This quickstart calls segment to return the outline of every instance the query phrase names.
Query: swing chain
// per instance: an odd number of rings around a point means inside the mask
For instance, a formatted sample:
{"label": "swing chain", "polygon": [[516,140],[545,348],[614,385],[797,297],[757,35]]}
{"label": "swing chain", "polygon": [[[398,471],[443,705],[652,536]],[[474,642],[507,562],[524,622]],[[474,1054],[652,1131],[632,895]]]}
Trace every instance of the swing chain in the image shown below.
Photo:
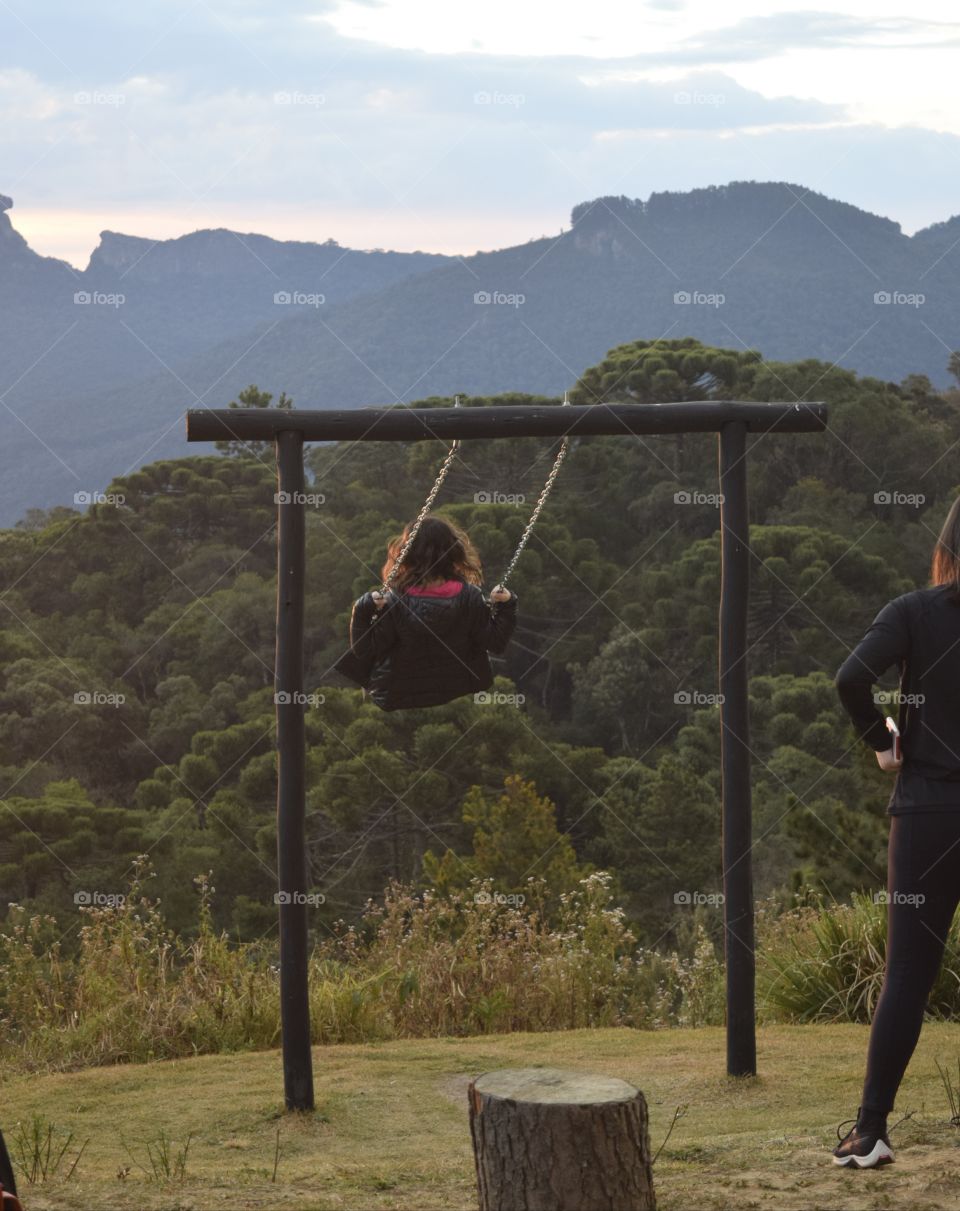
{"label": "swing chain", "polygon": [[[384,581],[379,592],[379,596],[386,596],[399,572],[403,562],[410,549],[444,482],[461,444],[460,439],[454,439],[425,502],[412,526],[409,534],[393,563],[390,573]],[[504,588],[526,546],[559,472],[569,448],[569,436],[564,436],[560,449],[517,546],[504,574],[494,588]],[[569,407],[569,400],[564,392],[564,405]],[[458,395],[454,406],[460,407]]]}
{"label": "swing chain", "polygon": [[564,437],[559,451],[532,513],[520,539],[517,547],[504,574],[495,588],[505,588],[507,580],[511,575],[517,562],[525,547],[548,497],[569,448],[569,437]]}
{"label": "swing chain", "polygon": [[[460,439],[455,439],[450,448],[424,504],[411,528],[407,539],[401,548],[386,579],[384,580],[380,590],[382,596],[386,595],[399,572],[404,560],[410,549],[443,484],[461,444]],[[459,406],[459,397],[455,406]]]}

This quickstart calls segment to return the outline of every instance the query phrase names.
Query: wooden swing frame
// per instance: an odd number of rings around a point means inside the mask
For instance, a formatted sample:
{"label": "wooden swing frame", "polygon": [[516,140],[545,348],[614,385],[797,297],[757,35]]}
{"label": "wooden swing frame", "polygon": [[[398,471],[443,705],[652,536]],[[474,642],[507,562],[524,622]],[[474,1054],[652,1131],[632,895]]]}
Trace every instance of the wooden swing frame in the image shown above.
{"label": "wooden swing frame", "polygon": [[646,436],[701,432],[718,433],[721,550],[721,586],[719,616],[719,686],[721,703],[722,847],[726,989],[727,1072],[735,1076],[756,1074],[754,919],[747,643],[749,591],[749,544],[746,461],[748,433],[805,433],[823,431],[827,425],[826,404],[712,400],[648,404],[545,405],[333,410],[206,409],[187,412],[187,441],[274,441],[276,451],[278,558],[275,685],[278,765],[277,815],[281,1013],[285,1103],[288,1109],[305,1110],[314,1106],[308,987],[307,874],[305,838],[305,764],[303,631],[305,571],[305,484],[303,448],[305,442],[506,439],[513,437]]}

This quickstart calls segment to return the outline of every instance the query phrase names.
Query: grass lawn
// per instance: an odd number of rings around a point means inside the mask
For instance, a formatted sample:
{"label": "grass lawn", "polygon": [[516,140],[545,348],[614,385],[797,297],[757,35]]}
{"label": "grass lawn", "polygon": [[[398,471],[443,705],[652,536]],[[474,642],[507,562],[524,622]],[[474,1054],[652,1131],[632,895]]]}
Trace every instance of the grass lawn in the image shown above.
{"label": "grass lawn", "polygon": [[[283,1115],[281,1066],[277,1052],[222,1056],[5,1080],[0,1098],[0,1121],[10,1143],[15,1124],[39,1112],[89,1143],[72,1179],[20,1186],[27,1211],[215,1211],[244,1208],[277,1211],[344,1211],[473,1209],[476,1204],[465,1090],[471,1076],[498,1067],[539,1065],[577,1068],[620,1076],[642,1088],[650,1105],[653,1149],[660,1145],[678,1104],[688,1106],[653,1169],[660,1211],[709,1211],[713,1209],[960,1208],[960,1132],[949,1125],[950,1109],[934,1060],[958,1068],[960,1025],[941,1023],[926,1025],[892,1118],[917,1112],[892,1135],[897,1164],[876,1172],[852,1173],[831,1166],[829,1152],[837,1122],[856,1114],[868,1028],[858,1026],[767,1027],[759,1032],[758,1078],[732,1082],[725,1075],[724,1031],[716,1028],[654,1032],[605,1030],[410,1041],[314,1049],[317,1113],[307,1116]],[[163,1130],[177,1147],[193,1132],[184,1181],[148,1180],[130,1157],[150,1171],[147,1147]],[[278,1126],[281,1149],[276,1182],[272,1180]]]}

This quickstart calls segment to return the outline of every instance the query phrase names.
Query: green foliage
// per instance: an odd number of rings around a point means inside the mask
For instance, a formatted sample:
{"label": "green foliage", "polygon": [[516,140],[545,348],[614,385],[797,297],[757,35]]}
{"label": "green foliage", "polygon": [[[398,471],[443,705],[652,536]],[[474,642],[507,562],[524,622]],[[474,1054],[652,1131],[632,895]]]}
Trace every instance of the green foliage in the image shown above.
{"label": "green foliage", "polygon": [[193,1138],[192,1134],[188,1134],[183,1144],[179,1146],[167,1136],[162,1127],[158,1136],[145,1141],[144,1146],[148,1168],[138,1160],[136,1155],[125,1139],[121,1136],[124,1148],[134,1165],[141,1170],[148,1179],[158,1183],[185,1180],[190,1146]]}
{"label": "green foliage", "polygon": [[719,800],[712,786],[675,756],[665,755],[654,769],[621,759],[609,764],[610,788],[603,794],[602,832],[593,848],[600,862],[616,868],[631,918],[650,941],[658,941],[698,904],[711,911],[706,918],[716,936],[721,921],[720,832]]}
{"label": "green foliage", "polygon": [[68,1182],[73,1176],[89,1140],[82,1144],[71,1161],[69,1152],[74,1142],[73,1132],[60,1130],[55,1123],[42,1114],[34,1113],[27,1122],[17,1121],[10,1135],[10,1151],[19,1171],[30,1185],[36,1185],[58,1178]]}
{"label": "green foliage", "polygon": [[742,398],[752,386],[762,354],[755,350],[740,352],[704,346],[696,339],[688,337],[676,340],[642,340],[619,346],[608,353],[604,360],[584,372],[572,394],[572,403],[591,403],[627,401],[644,403],[721,398]]}
{"label": "green foliage", "polygon": [[[221,453],[232,458],[254,458],[261,462],[270,460],[272,456],[271,442],[246,442],[234,439],[215,442],[215,448]],[[246,408],[270,408],[273,397],[270,393],[261,391],[254,384],[239,392],[238,397],[227,406],[231,409]],[[276,406],[283,411],[293,408],[293,401],[282,391]]]}
{"label": "green foliage", "polygon": [[[539,910],[552,891],[543,880],[529,879],[526,897],[497,896],[494,881],[477,879],[447,894],[394,885],[353,924],[341,922],[310,956],[309,981],[313,1042],[320,1043],[615,1025],[651,1027],[723,1024],[723,966],[705,914],[689,923],[683,948],[637,947],[610,872],[595,871],[562,895],[549,920]],[[151,872],[141,861],[122,903],[85,910],[79,952],[66,955],[55,920],[14,908],[8,930],[0,938],[0,1065],[29,1070],[144,1060],[276,1046],[280,1022],[275,946],[268,941],[234,944],[213,926],[212,885],[199,877],[192,942],[171,933],[144,885]],[[761,1012],[768,1020],[869,1022],[882,983],[886,926],[885,906],[874,897],[855,893],[850,904],[828,904],[808,892],[800,906],[783,908],[768,898],[758,920],[758,976]],[[944,966],[929,1000],[929,1012],[942,1019],[957,1016],[960,940],[955,922]],[[47,1155],[42,1131],[37,1156]]]}
{"label": "green foliage", "polygon": [[[462,891],[467,872],[516,885],[548,867],[553,900],[593,863],[610,871],[634,933],[647,944],[664,934],[691,960],[696,929],[716,943],[719,908],[677,904],[677,892],[718,892],[719,769],[716,628],[719,558],[715,436],[690,434],[646,439],[574,438],[562,475],[512,582],[521,602],[518,634],[496,666],[498,688],[523,698],[519,706],[482,705],[466,699],[441,708],[385,715],[337,680],[330,667],[343,648],[352,599],[376,582],[387,541],[417,511],[446,447],[444,442],[322,444],[307,451],[311,488],[324,502],[307,510],[306,686],[324,700],[307,712],[308,852],[313,887],[326,898],[311,921],[319,942],[341,917],[354,922],[391,879],[415,886],[432,877]],[[213,870],[212,928],[243,940],[268,935],[275,923],[274,611],[276,563],[272,452],[234,441],[219,454],[157,462],[113,481],[113,503],[34,514],[0,536],[0,768],[11,813],[0,841],[0,900],[57,920],[68,953],[79,945],[75,891],[115,892],[137,852],[151,852],[164,925],[186,942],[197,937],[195,871]],[[885,783],[839,710],[831,676],[885,599],[925,582],[932,535],[957,489],[949,451],[960,439],[957,392],[938,393],[920,376],[889,384],[813,359],[784,364],[685,338],[624,344],[583,373],[573,395],[580,402],[725,398],[827,400],[831,425],[821,435],[754,434],[749,450],[752,594],[749,633],[756,887],[764,895],[815,885],[838,899],[878,881],[883,869]],[[556,442],[472,440],[462,448],[436,508],[470,529],[492,584],[509,557],[556,448]],[[515,393],[494,399],[463,396],[463,406],[559,406],[559,401]],[[247,407],[288,407],[289,397],[251,386],[234,402]],[[500,808],[507,778],[531,787],[514,814]],[[882,504],[880,490],[922,494],[916,506]],[[482,503],[495,494],[527,497],[524,505]]]}
{"label": "green foliage", "polygon": [[541,910],[555,906],[563,894],[571,892],[589,872],[589,868],[579,865],[569,837],[557,831],[555,806],[547,797],[538,795],[534,784],[515,775],[506,777],[503,794],[495,797],[487,795],[479,786],[472,787],[463,802],[462,817],[464,823],[472,827],[472,855],[461,856],[448,849],[439,858],[428,850],[423,859],[424,879],[443,895],[455,890],[462,891],[474,880],[490,881],[494,889],[493,894],[510,902],[523,901],[530,882],[548,889],[548,900],[537,905]]}
{"label": "green foliage", "polygon": [[[544,850],[536,850],[535,831],[544,827],[552,840],[558,827],[582,817],[591,799],[590,781],[603,761],[603,752],[560,744],[552,754],[515,706],[495,701],[482,704],[466,698],[440,708],[384,714],[352,691],[326,690],[325,703],[308,714],[308,842],[313,867],[327,873],[321,881],[329,912],[357,916],[367,899],[379,897],[386,877],[408,884],[419,880],[424,852],[444,843],[451,853],[445,860],[445,871],[461,866],[453,854],[466,853],[477,824],[487,831],[507,825],[510,809],[490,807],[497,822],[486,818],[484,804],[494,805],[503,792],[505,768],[548,793],[557,815],[553,833],[541,816],[522,822],[519,813],[511,823],[517,840],[526,828],[524,857],[511,867],[505,858],[499,866],[490,848],[507,845],[501,835],[486,844],[485,858],[495,865],[497,877],[519,878]],[[461,809],[471,787],[476,820],[465,817]],[[510,690],[508,683],[497,681],[498,691]]]}
{"label": "green foliage", "polygon": [[[622,910],[613,903],[612,880],[606,872],[594,872],[561,895],[552,924],[535,909],[551,890],[534,878],[527,883],[531,900],[508,903],[495,895],[491,881],[476,880],[464,891],[442,896],[390,884],[381,904],[369,906],[358,925],[343,924],[310,956],[309,977],[312,1035],[316,1043],[611,1025],[647,1026],[718,1021],[721,972],[712,948],[702,937],[691,960],[637,951]],[[30,916],[15,906],[8,931],[0,936],[0,1064],[28,1070],[139,1061],[276,1046],[281,1025],[275,947],[265,942],[234,945],[213,927],[210,883],[201,878],[193,941],[174,936],[144,888],[150,869],[141,861],[124,901],[111,907],[86,909],[78,955],[64,955],[53,917]],[[156,1176],[173,1177],[175,1151],[160,1147]]]}
{"label": "green foliage", "polygon": [[[759,982],[761,1001],[774,1019],[796,1021],[834,1021],[870,1023],[883,982],[887,931],[887,907],[883,895],[855,893],[850,902],[825,904],[818,896],[812,902],[772,919],[761,927],[763,965]],[[960,1010],[960,923],[956,918],[951,925],[944,960],[928,1000],[927,1011],[936,1018],[953,1019]]]}
{"label": "green foliage", "polygon": [[11,796],[4,802],[8,823],[0,849],[0,897],[4,904],[29,902],[34,911],[55,914],[64,924],[71,938],[77,921],[77,906],[92,904],[94,894],[111,895],[121,891],[132,863],[143,846],[144,818],[141,812],[95,804],[76,779],[49,783],[38,798]]}

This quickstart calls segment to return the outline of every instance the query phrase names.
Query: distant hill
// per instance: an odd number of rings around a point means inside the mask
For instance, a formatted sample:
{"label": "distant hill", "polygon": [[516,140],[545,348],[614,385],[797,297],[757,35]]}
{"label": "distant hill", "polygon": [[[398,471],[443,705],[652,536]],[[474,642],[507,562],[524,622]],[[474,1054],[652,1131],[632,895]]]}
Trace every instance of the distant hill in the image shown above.
{"label": "distant hill", "polygon": [[960,345],[960,282],[956,270],[960,215],[906,237],[897,223],[788,183],[738,182],[684,193],[654,193],[645,201],[609,196],[575,206],[570,228],[556,237],[463,258],[352,249],[214,229],[159,242],[105,231],[84,272],[33,252],[9,222],[10,199],[0,196],[0,369],[4,408],[0,409],[0,524],[9,524],[30,507],[72,502],[75,491],[102,488],[112,476],[143,461],[186,451],[179,417],[190,406],[224,406],[248,383],[293,396],[296,406],[357,406],[454,393],[559,392],[618,342],[692,335],[714,345],[759,349],[769,359],[819,358],[891,381],[920,372],[945,387],[949,351]]}

